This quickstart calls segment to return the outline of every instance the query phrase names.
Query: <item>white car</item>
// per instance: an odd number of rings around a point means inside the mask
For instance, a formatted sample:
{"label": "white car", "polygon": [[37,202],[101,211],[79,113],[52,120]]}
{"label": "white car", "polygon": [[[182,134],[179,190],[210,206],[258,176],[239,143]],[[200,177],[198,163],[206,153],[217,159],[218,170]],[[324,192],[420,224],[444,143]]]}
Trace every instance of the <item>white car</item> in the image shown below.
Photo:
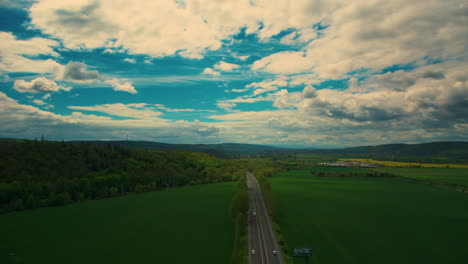
{"label": "white car", "polygon": [[277,251],[275,250],[273,250],[273,255],[277,255]]}
{"label": "white car", "polygon": [[251,251],[252,256],[253,255],[255,255],[255,250],[253,248]]}
{"label": "white car", "polygon": [[253,211],[253,216],[256,216],[256,211]]}

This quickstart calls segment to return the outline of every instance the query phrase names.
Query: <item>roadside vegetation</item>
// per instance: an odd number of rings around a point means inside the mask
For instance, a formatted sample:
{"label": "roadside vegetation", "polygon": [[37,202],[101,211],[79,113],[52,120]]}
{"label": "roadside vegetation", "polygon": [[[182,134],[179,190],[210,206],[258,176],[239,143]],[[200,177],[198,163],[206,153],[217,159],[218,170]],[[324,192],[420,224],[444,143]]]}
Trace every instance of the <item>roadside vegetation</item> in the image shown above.
{"label": "roadside vegetation", "polygon": [[229,205],[236,190],[236,182],[226,182],[203,185],[188,186],[106,199],[97,200],[57,207],[44,208],[0,215],[0,231],[1,235],[0,252],[0,264],[21,263],[46,264],[60,264],[65,263],[74,264],[131,263],[212,264],[227,263],[231,255],[235,232],[229,212]]}
{"label": "roadside vegetation", "polygon": [[[271,184],[271,189],[276,199],[276,219],[287,242],[290,247],[310,246],[313,251],[312,263],[360,263],[458,263],[468,257],[466,249],[468,245],[468,211],[464,209],[468,203],[468,195],[395,177],[366,177],[368,169],[340,168],[342,174],[346,170],[355,177],[328,177],[318,176],[325,168],[313,168],[311,169],[281,172],[268,179]],[[304,259],[294,259],[294,263],[304,263]],[[330,174],[335,168],[326,168]]]}
{"label": "roadside vegetation", "polygon": [[233,197],[231,203],[230,209],[230,213],[232,220],[234,224],[234,244],[231,256],[230,263],[233,264],[248,264],[248,237],[247,230],[248,222],[247,215],[249,208],[249,203],[248,192],[245,173],[240,179],[237,186],[236,192]]}
{"label": "roadside vegetation", "polygon": [[0,213],[50,206],[64,205],[77,202],[125,195],[131,193],[138,193],[188,185],[192,185],[239,180],[240,175],[239,168],[243,166],[240,161],[231,161],[219,159],[207,154],[176,151],[148,151],[115,146],[97,146],[91,145],[41,141],[13,141],[0,144]]}

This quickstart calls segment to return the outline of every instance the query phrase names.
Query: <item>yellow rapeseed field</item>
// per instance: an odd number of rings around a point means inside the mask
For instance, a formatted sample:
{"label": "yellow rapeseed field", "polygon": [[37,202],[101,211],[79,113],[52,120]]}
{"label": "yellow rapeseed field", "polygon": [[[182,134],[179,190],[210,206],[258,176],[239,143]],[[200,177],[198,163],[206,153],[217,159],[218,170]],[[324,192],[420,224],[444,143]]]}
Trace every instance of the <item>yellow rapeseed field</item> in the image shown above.
{"label": "yellow rapeseed field", "polygon": [[385,166],[392,167],[416,167],[437,168],[468,168],[468,165],[460,164],[443,164],[421,163],[413,163],[403,162],[385,161],[381,161],[370,159],[341,159],[339,160],[346,161],[354,161],[370,163],[381,164]]}

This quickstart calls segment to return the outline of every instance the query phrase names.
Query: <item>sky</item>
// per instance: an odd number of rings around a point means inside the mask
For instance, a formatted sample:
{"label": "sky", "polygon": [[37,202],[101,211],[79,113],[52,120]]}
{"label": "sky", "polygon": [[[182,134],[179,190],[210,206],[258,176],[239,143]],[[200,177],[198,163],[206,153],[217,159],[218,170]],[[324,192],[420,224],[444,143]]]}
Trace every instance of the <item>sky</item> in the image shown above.
{"label": "sky", "polygon": [[355,0],[158,0],[154,1],[138,0],[0,0],[0,137],[33,139],[43,136],[50,140],[126,140],[143,140],[171,143],[220,143],[225,142],[262,144],[291,147],[340,147],[394,143],[417,143],[435,141],[468,141],[468,2],[464,0]]}

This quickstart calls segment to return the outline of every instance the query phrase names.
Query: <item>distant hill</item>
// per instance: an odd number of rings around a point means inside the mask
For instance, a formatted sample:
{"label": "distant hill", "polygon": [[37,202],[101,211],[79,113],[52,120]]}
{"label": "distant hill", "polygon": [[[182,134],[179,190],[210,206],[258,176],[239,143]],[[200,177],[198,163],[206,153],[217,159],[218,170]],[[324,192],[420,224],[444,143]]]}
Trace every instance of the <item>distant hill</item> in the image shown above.
{"label": "distant hill", "polygon": [[227,156],[245,154],[266,154],[275,152],[279,152],[286,149],[270,146],[251,144],[228,143],[212,144],[174,144],[162,143],[147,141],[71,141],[71,143],[77,143],[97,145],[103,146],[110,145],[115,145],[150,150],[180,150],[192,152],[201,152],[211,154],[217,156]]}
{"label": "distant hill", "polygon": [[468,142],[429,142],[431,143],[411,144],[388,144],[372,146],[365,146],[335,149],[307,149],[299,150],[299,152],[312,154],[333,155],[337,155],[345,157],[360,157],[379,158],[384,159],[406,161],[432,162],[436,162],[438,161],[444,163],[444,160],[459,163],[468,163]]}
{"label": "distant hill", "polygon": [[310,152],[332,154],[355,154],[378,155],[393,155],[416,156],[442,156],[449,155],[468,154],[468,142],[429,142],[431,143],[411,144],[388,144],[372,146],[364,146],[334,149],[310,149],[305,151]]}
{"label": "distant hill", "polygon": [[[227,158],[242,156],[258,156],[308,154],[325,155],[335,157],[376,158],[399,161],[404,161],[442,163],[448,162],[461,163],[468,163],[468,142],[458,141],[435,142],[416,144],[387,144],[371,146],[365,146],[331,149],[313,149],[309,148],[297,149],[284,148],[264,145],[233,143],[207,144],[174,144],[145,141],[70,141],[70,143],[81,144],[88,144],[102,146],[114,145],[148,150],[181,150],[191,152],[207,153],[215,156]],[[0,139],[0,145],[2,142],[23,141],[19,139]]]}

